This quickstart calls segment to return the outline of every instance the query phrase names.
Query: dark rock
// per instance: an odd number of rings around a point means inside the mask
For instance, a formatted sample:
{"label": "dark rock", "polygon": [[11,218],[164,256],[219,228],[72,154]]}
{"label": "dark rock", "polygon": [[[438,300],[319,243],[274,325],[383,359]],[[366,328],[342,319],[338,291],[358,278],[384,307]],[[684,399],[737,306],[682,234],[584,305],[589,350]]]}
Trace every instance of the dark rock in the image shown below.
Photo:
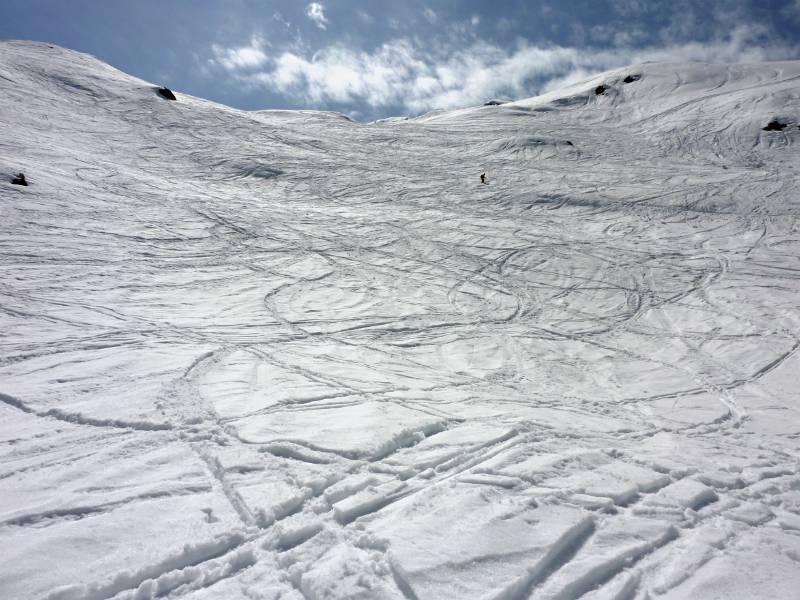
{"label": "dark rock", "polygon": [[484,106],[498,106],[504,104],[503,102],[496,100],[491,100],[484,103]]}
{"label": "dark rock", "polygon": [[781,131],[786,128],[787,125],[776,120],[772,120],[766,126],[762,128],[765,131]]}
{"label": "dark rock", "polygon": [[177,99],[174,94],[169,88],[165,87],[162,87],[157,90],[160,95],[164,98],[170,100],[177,100]]}
{"label": "dark rock", "polygon": [[633,74],[635,75],[630,75],[626,76],[623,80],[624,83],[629,84],[627,83],[632,83],[639,80],[642,76],[639,74]]}
{"label": "dark rock", "polygon": [[574,144],[570,141],[566,141],[565,144],[570,146],[574,146]]}
{"label": "dark rock", "polygon": [[605,93],[606,89],[607,89],[605,85],[600,85],[595,88],[595,94],[597,95],[601,95]]}
{"label": "dark rock", "polygon": [[28,186],[28,184],[23,173],[20,173],[14,177],[11,181],[11,183],[15,185]]}

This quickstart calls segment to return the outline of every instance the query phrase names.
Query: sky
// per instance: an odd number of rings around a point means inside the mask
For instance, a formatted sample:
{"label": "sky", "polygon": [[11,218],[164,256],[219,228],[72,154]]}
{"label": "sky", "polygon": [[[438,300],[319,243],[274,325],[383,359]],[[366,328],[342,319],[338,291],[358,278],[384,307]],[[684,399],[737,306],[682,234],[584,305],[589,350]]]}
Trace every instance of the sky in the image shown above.
{"label": "sky", "polygon": [[749,62],[800,58],[800,0],[323,0],[319,2],[295,0],[0,0],[0,39],[23,39],[49,42],[92,54],[125,72],[172,89],[247,110],[278,109],[336,110],[361,121],[481,104],[487,100],[531,97],[606,70],[646,61]]}

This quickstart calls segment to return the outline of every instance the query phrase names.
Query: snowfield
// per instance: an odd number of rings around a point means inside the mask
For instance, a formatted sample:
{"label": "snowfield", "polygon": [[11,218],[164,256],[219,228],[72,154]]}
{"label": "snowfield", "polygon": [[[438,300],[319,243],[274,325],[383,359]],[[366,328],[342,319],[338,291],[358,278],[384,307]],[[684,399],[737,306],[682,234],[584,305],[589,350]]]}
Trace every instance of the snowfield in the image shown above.
{"label": "snowfield", "polygon": [[[0,598],[45,600],[244,599],[740,600],[800,599],[800,62],[741,65],[645,64],[610,72],[544,97],[362,125],[337,114],[307,111],[242,112],[178,93],[168,102],[150,85],[87,56],[37,42],[2,42],[0,57]],[[29,187],[9,183],[22,170]],[[775,119],[783,130],[762,130]]]}

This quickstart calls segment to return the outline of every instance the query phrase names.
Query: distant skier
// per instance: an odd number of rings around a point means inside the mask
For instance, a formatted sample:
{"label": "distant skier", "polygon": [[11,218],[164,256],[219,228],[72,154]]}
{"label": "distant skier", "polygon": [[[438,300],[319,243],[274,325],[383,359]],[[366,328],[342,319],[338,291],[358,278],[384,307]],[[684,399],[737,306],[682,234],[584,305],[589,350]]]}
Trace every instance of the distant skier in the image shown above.
{"label": "distant skier", "polygon": [[485,172],[480,175],[481,183],[485,184],[486,183],[486,176]]}

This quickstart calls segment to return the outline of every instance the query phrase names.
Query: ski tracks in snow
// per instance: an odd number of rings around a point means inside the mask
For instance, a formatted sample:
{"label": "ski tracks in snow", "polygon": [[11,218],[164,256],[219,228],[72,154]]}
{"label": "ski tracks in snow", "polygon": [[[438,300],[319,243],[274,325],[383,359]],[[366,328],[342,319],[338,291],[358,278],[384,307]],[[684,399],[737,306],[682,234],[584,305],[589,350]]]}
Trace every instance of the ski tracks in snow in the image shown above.
{"label": "ski tracks in snow", "polygon": [[[9,598],[367,598],[624,599],[704,597],[720,576],[731,580],[752,567],[795,569],[800,515],[794,375],[798,362],[795,176],[785,175],[798,146],[789,132],[783,145],[739,122],[730,132],[723,124],[737,114],[724,95],[737,85],[751,110],[753,82],[736,70],[710,73],[706,92],[662,64],[626,88],[614,74],[609,97],[566,91],[564,97],[366,126],[326,113],[241,113],[187,97],[165,104],[146,85],[65,51],[10,45],[3,64],[21,77],[43,52],[57,77],[36,80],[38,96],[9,140],[38,172],[22,203],[10,206],[4,226],[0,317],[3,321],[0,538],[10,550],[0,587]],[[777,72],[758,86],[783,99],[787,77]],[[99,96],[72,84],[83,76],[100,88]],[[656,107],[646,93],[681,96]],[[96,147],[92,131],[116,131]],[[10,88],[9,107],[23,100]],[[485,169],[490,185],[474,181]]]}

